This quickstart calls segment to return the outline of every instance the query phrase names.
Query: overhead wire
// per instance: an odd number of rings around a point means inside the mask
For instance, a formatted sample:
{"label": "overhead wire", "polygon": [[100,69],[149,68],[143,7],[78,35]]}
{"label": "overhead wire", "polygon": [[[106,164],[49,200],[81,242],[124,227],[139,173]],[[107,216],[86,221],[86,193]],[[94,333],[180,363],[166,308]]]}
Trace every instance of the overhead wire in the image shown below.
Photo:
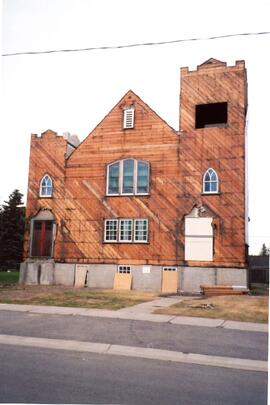
{"label": "overhead wire", "polygon": [[24,51],[20,52],[6,53],[2,54],[3,57],[11,56],[26,55],[32,55],[45,54],[56,53],[79,52],[91,51],[100,50],[109,50],[131,48],[136,47],[155,46],[180,43],[182,42],[203,41],[220,39],[245,36],[254,36],[269,35],[270,31],[264,31],[262,32],[252,32],[242,33],[228,34],[206,37],[199,37],[183,39],[172,40],[168,41],[152,42],[137,43],[120,45],[105,46],[91,47],[84,48],[62,49],[55,49],[40,51]]}

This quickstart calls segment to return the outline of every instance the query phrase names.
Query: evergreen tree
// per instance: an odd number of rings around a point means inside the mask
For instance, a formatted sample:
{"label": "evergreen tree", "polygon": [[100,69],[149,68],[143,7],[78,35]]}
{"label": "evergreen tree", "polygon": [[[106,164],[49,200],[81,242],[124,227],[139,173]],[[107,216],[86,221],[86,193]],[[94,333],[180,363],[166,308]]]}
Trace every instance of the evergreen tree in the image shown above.
{"label": "evergreen tree", "polygon": [[260,255],[265,256],[269,254],[268,251],[267,247],[266,246],[264,242],[260,251]]}
{"label": "evergreen tree", "polygon": [[22,261],[24,228],[25,220],[25,207],[22,206],[22,199],[23,195],[16,189],[9,195],[9,200],[4,202],[0,208],[0,268],[4,269],[9,267],[11,268],[18,267],[20,262]]}

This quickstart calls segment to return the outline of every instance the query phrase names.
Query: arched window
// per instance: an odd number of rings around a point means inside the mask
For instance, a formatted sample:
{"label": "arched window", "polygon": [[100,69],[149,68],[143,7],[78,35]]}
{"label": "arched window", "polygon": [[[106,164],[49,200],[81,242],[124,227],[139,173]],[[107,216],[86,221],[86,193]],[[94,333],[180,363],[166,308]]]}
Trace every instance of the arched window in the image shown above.
{"label": "arched window", "polygon": [[46,176],[45,174],[41,180],[40,185],[40,196],[43,197],[51,197],[52,195],[53,187],[52,180],[50,176],[46,174]]}
{"label": "arched window", "polygon": [[218,191],[218,178],[217,174],[214,169],[210,168],[205,172],[203,179],[203,193],[217,193]]}
{"label": "arched window", "polygon": [[149,193],[149,163],[140,160],[132,159],[126,159],[116,162],[112,163],[107,166],[107,195],[144,195]]}

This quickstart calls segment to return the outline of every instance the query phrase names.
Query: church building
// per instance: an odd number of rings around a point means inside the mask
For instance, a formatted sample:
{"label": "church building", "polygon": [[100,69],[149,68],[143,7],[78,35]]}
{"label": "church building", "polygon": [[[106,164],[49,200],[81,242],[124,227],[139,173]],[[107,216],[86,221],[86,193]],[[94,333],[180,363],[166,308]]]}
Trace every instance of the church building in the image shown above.
{"label": "church building", "polygon": [[74,136],[59,136],[49,129],[40,136],[32,135],[31,140],[24,248],[24,261],[21,265],[20,283],[37,284],[86,285],[93,288],[125,288],[166,292],[198,292],[203,284],[247,286],[247,185],[245,141],[246,137],[247,81],[244,61],[237,61],[233,67],[214,59],[210,59],[191,71],[187,68],[181,68],[181,82],[179,131],[172,128],[130,89],[86,138],[79,144]]}

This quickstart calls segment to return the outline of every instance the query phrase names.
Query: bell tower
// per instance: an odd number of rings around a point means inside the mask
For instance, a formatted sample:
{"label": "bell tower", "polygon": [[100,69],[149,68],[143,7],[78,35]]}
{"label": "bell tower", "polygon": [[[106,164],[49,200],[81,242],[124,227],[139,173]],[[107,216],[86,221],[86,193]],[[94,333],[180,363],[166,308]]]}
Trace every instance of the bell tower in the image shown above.
{"label": "bell tower", "polygon": [[216,216],[216,224],[214,234],[212,267],[246,268],[246,228],[247,220],[246,193],[246,158],[245,143],[246,133],[245,129],[247,105],[247,82],[245,65],[244,61],[236,61],[235,66],[229,66],[225,63],[211,58],[192,71],[185,67],[181,69],[180,120],[181,155],[180,159],[181,171],[183,178],[183,199],[186,205],[189,200],[189,210],[198,201],[209,208]]}

